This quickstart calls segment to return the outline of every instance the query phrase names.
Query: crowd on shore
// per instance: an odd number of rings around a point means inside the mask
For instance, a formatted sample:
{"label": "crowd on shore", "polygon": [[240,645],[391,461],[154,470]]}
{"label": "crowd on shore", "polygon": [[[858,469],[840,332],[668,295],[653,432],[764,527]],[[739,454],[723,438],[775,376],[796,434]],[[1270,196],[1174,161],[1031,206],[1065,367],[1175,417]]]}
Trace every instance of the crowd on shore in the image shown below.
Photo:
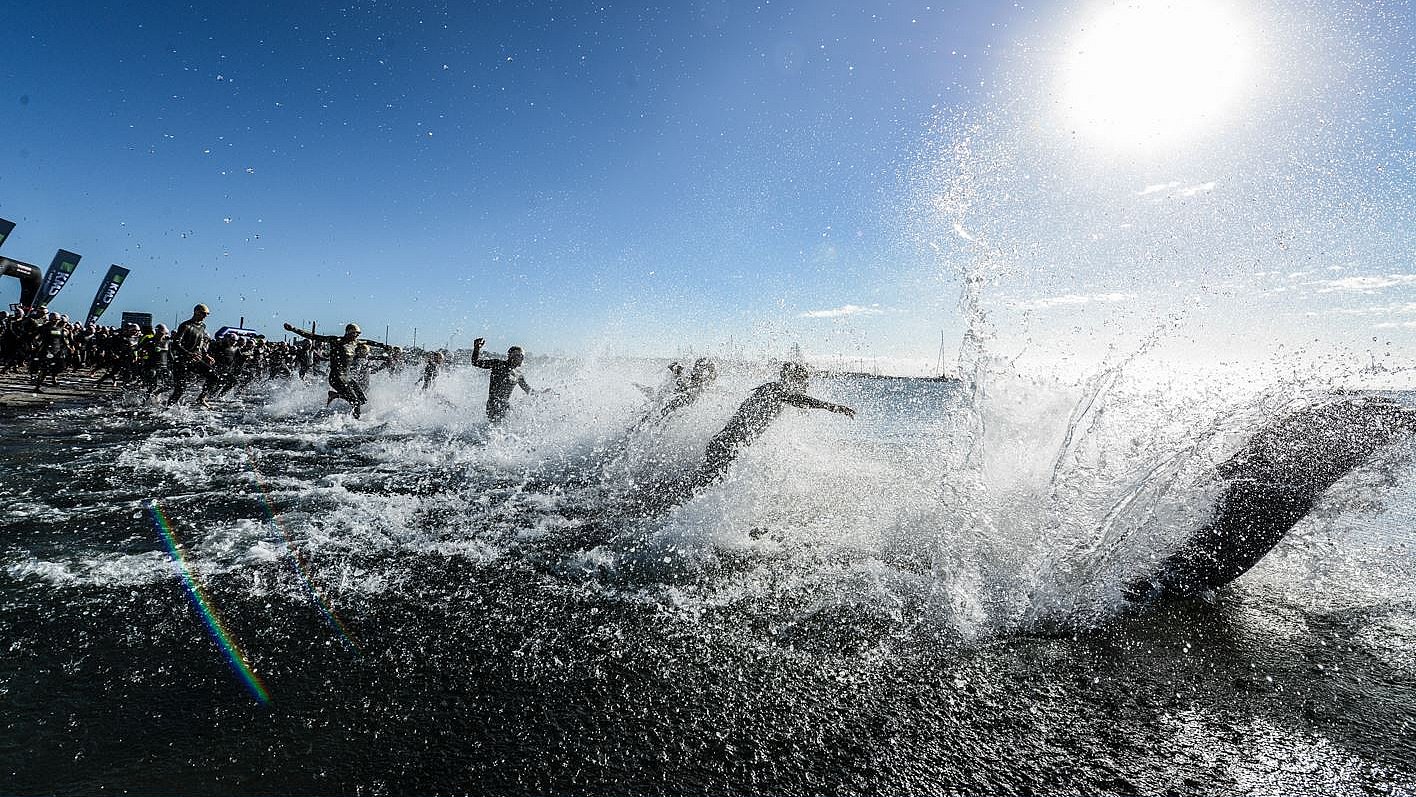
{"label": "crowd on shore", "polygon": [[[164,396],[171,403],[180,402],[190,376],[201,376],[204,387],[197,400],[201,403],[262,381],[298,376],[302,379],[325,375],[332,356],[327,343],[302,338],[294,342],[274,341],[243,331],[211,337],[205,331],[206,306],[199,306],[200,323],[185,322],[175,331],[160,323],[149,329],[131,323],[115,326],[76,323],[66,316],[39,308],[0,313],[0,374],[27,373],[33,391],[39,393],[60,381],[108,385],[145,392],[149,398]],[[367,387],[369,378],[378,371],[402,372],[405,354],[399,347],[383,347],[383,354],[374,356],[369,345],[356,345],[343,372],[356,383]],[[433,353],[428,361],[444,362],[442,353]]]}
{"label": "crowd on shore", "polygon": [[[364,338],[356,323],[346,324],[342,335],[326,335],[284,324],[296,341],[272,341],[246,330],[222,329],[213,339],[204,324],[211,311],[203,304],[196,305],[190,318],[171,330],[161,323],[147,330],[129,322],[118,327],[74,323],[66,316],[37,308],[0,315],[0,374],[26,369],[36,393],[66,376],[143,392],[150,401],[166,392],[166,404],[178,404],[191,381],[203,384],[195,403],[208,408],[212,400],[261,381],[310,377],[322,365],[329,385],[326,406],[339,399],[349,404],[358,419],[373,375],[382,371],[397,376],[405,367],[405,352],[399,347]],[[708,442],[703,466],[686,484],[693,488],[715,481],[723,474],[739,450],[761,435],[786,406],[827,411],[853,417],[854,409],[805,395],[809,372],[803,364],[783,363],[780,378],[754,389],[721,432]],[[521,371],[526,358],[520,346],[510,346],[504,358],[483,356],[484,338],[475,339],[468,364],[490,372],[486,412],[489,423],[497,424],[508,418],[515,389],[534,392]],[[650,405],[630,432],[659,424],[696,401],[716,379],[716,364],[702,357],[688,371],[671,364],[672,382],[667,389],[650,396]],[[427,352],[420,381],[426,391],[451,362],[444,352]]]}

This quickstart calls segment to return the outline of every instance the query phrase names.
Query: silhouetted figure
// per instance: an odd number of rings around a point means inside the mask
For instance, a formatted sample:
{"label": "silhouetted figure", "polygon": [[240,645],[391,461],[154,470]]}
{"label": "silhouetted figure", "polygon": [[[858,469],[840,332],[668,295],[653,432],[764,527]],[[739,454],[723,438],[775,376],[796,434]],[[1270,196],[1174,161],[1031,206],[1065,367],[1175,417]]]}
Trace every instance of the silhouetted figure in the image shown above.
{"label": "silhouetted figure", "polygon": [[211,341],[204,322],[210,313],[206,305],[198,304],[194,308],[192,317],[180,324],[174,334],[171,348],[174,389],[167,403],[175,404],[180,400],[189,377],[193,375],[201,376],[205,382],[196,402],[206,408],[208,394],[219,386],[219,377],[213,368],[215,361],[208,353]]}
{"label": "silhouetted figure", "polygon": [[854,418],[855,412],[852,408],[814,398],[805,394],[809,373],[804,365],[789,362],[782,365],[779,380],[758,386],[740,406],[723,430],[711,439],[707,446],[704,462],[692,481],[692,487],[700,488],[719,479],[740,451],[761,435],[788,405],[806,409],[821,409]]}
{"label": "silhouetted figure", "polygon": [[684,376],[682,367],[675,363],[671,365],[669,370],[675,377],[669,392],[657,407],[653,407],[630,428],[631,432],[662,422],[697,401],[704,391],[716,381],[717,375],[716,364],[709,358],[705,357],[697,359],[688,375]]}
{"label": "silhouetted figure", "polygon": [[533,391],[522,375],[521,367],[524,362],[524,352],[518,345],[508,348],[506,359],[482,358],[481,351],[485,341],[482,337],[474,340],[472,355],[472,364],[477,367],[490,370],[490,383],[486,410],[489,421],[493,423],[500,423],[510,411],[510,398],[514,388],[519,386],[528,394]]}
{"label": "silhouetted figure", "polygon": [[357,324],[347,323],[344,336],[321,335],[297,328],[286,322],[284,329],[315,343],[327,343],[329,347],[329,362],[327,406],[338,397],[351,404],[354,418],[360,417],[362,406],[368,401],[353,372],[360,346],[391,349],[387,344],[375,341],[360,341],[361,329]]}
{"label": "silhouetted figure", "polygon": [[1377,451],[1416,435],[1416,411],[1382,397],[1343,398],[1285,414],[1268,422],[1233,456],[1218,466],[1217,475],[1228,483],[1216,503],[1212,520],[1143,577],[1126,586],[1127,596],[1139,600],[1191,596],[1226,585],[1250,569],[1281,540],[1288,531],[1308,514],[1320,496],[1333,484],[1372,457]]}

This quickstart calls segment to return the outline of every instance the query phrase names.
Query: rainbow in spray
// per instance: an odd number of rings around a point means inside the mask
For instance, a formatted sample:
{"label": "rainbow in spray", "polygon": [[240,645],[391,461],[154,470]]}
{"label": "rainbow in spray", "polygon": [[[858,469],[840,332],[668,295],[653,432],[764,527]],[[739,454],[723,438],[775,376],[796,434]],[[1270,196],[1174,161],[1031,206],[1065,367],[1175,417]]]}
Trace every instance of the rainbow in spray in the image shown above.
{"label": "rainbow in spray", "polygon": [[167,518],[156,500],[148,502],[147,507],[182,579],[191,601],[203,619],[213,639],[257,701],[263,704],[269,703],[270,697],[263,683],[250,667],[247,658],[227,631],[220,618],[213,609],[204,591],[194,577],[181,545],[178,541]]}
{"label": "rainbow in spray", "polygon": [[256,453],[249,445],[247,449],[248,459],[259,493],[259,498],[271,525],[281,534],[291,555],[292,565],[303,586],[329,625],[339,636],[346,647],[357,654],[362,656],[362,651],[335,612],[333,607],[315,586],[309,577],[298,548],[281,521],[260,472],[256,466]]}

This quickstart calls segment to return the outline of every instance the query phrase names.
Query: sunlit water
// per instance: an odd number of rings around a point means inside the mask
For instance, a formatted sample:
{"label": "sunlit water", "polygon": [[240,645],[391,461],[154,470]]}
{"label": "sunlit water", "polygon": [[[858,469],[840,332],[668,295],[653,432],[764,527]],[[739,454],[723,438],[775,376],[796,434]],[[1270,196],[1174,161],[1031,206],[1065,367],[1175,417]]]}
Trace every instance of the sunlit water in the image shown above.
{"label": "sunlit water", "polygon": [[[1130,608],[1121,589],[1204,522],[1218,488],[1208,475],[1255,427],[1297,399],[1293,390],[1246,395],[1223,386],[1146,387],[1110,373],[1076,386],[992,371],[977,386],[855,378],[815,379],[811,393],[858,408],[859,419],[790,410],[733,465],[726,479],[673,508],[655,508],[675,478],[698,466],[705,443],[766,371],[725,363],[721,381],[692,409],[652,432],[627,434],[663,364],[539,362],[527,374],[546,394],[523,398],[506,428],[489,432],[481,413],[485,376],[455,370],[424,394],[412,379],[375,381],[364,420],[323,409],[323,384],[282,384],[208,411],[100,404],[5,416],[0,432],[0,701],[0,791],[87,793],[128,789],[166,793],[629,793],[1250,792],[1262,794],[1411,793],[1416,779],[1416,536],[1416,494],[1407,450],[1393,451],[1342,481],[1258,568],[1210,600]],[[231,646],[223,650],[184,583],[178,557]],[[154,508],[165,514],[179,558],[165,542]]]}

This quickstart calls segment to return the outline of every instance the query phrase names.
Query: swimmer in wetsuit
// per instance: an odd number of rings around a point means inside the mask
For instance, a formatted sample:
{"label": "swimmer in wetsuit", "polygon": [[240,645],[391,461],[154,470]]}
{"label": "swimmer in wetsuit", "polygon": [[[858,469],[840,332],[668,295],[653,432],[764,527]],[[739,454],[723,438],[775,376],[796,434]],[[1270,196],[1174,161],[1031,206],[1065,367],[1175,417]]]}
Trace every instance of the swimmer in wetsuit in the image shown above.
{"label": "swimmer in wetsuit", "polygon": [[362,406],[368,401],[352,372],[359,346],[364,345],[375,348],[391,349],[387,344],[370,340],[360,341],[361,329],[357,324],[347,323],[344,336],[321,335],[297,328],[286,322],[283,329],[315,343],[324,342],[330,345],[328,382],[330,386],[327,398],[327,406],[337,398],[347,401],[353,408],[352,416],[359,419]]}
{"label": "swimmer in wetsuit", "polygon": [[474,366],[491,370],[488,398],[486,408],[488,419],[491,423],[499,423],[504,420],[510,409],[510,398],[514,388],[520,386],[528,395],[533,391],[521,373],[521,367],[524,362],[524,352],[518,345],[508,348],[506,359],[482,358],[480,353],[486,339],[478,338],[474,340],[471,362]]}
{"label": "swimmer in wetsuit", "polygon": [[799,363],[788,362],[782,365],[779,380],[758,386],[741,405],[725,427],[709,441],[705,454],[705,460],[691,482],[691,487],[695,489],[703,487],[721,478],[738,453],[763,433],[788,405],[806,409],[821,409],[853,418],[856,414],[852,408],[814,398],[804,393],[809,375],[807,368]]}
{"label": "swimmer in wetsuit", "polygon": [[219,377],[213,369],[215,362],[208,352],[211,342],[204,323],[210,312],[206,305],[198,304],[194,308],[192,317],[178,326],[174,334],[171,348],[174,389],[168,400],[168,404],[176,404],[183,394],[188,376],[194,374],[203,377],[204,383],[197,400],[198,405],[208,408],[207,395],[219,386]]}
{"label": "swimmer in wetsuit", "polygon": [[674,414],[696,402],[703,392],[715,382],[717,377],[716,365],[710,358],[705,357],[697,359],[687,377],[683,376],[681,366],[676,367],[677,363],[670,366],[670,372],[674,374],[674,380],[667,396],[658,407],[652,408],[629,429],[631,433],[648,426],[660,423]]}
{"label": "swimmer in wetsuit", "polygon": [[426,391],[430,388],[445,365],[446,357],[441,351],[429,353],[422,376],[422,389]]}

